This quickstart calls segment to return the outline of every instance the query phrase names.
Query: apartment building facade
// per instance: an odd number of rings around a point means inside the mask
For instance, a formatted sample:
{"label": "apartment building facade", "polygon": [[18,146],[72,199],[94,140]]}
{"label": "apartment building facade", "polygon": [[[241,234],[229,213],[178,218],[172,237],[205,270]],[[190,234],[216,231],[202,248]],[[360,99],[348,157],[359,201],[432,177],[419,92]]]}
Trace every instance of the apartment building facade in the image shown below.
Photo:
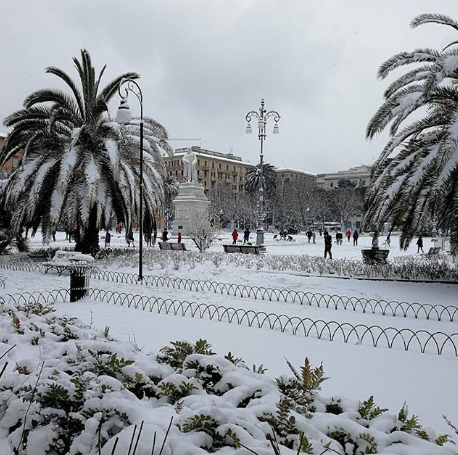
{"label": "apartment building facade", "polygon": [[337,188],[340,180],[349,180],[356,184],[356,188],[364,188],[369,185],[370,181],[371,166],[365,165],[353,167],[347,170],[335,172],[334,173],[318,174],[317,182],[317,186],[318,186],[326,190],[331,190]]}
{"label": "apartment building facade", "polygon": [[[11,172],[16,169],[19,165],[20,159],[22,155],[22,153],[17,153],[11,157],[5,164],[5,165],[0,168],[0,179],[8,177]],[[4,145],[7,134],[5,133],[0,132],[0,151],[3,146]]]}
{"label": "apartment building facade", "polygon": [[[241,157],[235,155],[231,153],[226,154],[214,151],[203,149],[197,146],[193,146],[192,149],[197,155],[197,165],[196,167],[198,180],[204,187],[206,193],[209,193],[212,189],[227,188],[231,193],[241,195],[245,194],[245,179],[247,170],[254,166],[252,163],[242,161]],[[186,153],[187,148],[180,148],[175,150],[175,155],[172,157],[164,157],[165,166],[169,174],[174,177],[180,182],[184,181],[182,156]]]}
{"label": "apartment building facade", "polygon": [[306,186],[315,187],[317,180],[317,174],[312,173],[300,170],[289,168],[275,168],[277,175],[277,189],[281,190],[285,188],[285,186],[297,184]]}

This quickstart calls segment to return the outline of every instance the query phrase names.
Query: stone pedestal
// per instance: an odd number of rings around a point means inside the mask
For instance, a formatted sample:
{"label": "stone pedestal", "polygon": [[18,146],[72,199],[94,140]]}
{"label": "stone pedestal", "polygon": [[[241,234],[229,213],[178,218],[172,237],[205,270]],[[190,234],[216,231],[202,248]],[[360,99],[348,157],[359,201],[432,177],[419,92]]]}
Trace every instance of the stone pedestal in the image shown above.
{"label": "stone pedestal", "polygon": [[187,228],[193,221],[208,220],[208,207],[210,202],[204,193],[204,189],[203,185],[195,182],[185,182],[180,184],[179,194],[178,195],[173,202],[175,209],[175,219],[172,224],[172,231],[174,235],[181,231],[183,235],[186,235]]}

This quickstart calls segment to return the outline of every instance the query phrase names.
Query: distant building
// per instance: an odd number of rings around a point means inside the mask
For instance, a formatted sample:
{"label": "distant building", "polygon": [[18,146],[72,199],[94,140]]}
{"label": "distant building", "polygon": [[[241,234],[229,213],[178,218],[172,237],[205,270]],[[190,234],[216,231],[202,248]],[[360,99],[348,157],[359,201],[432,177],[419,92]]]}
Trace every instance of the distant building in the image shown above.
{"label": "distant building", "polygon": [[349,180],[356,184],[356,187],[361,188],[368,187],[370,180],[371,166],[362,165],[360,166],[353,167],[348,170],[335,172],[335,173],[318,174],[317,182],[317,186],[326,190],[330,190],[338,187],[339,181],[343,179],[345,180]]}
{"label": "distant building", "polygon": [[[22,152],[16,152],[5,164],[4,166],[0,168],[0,178],[5,178],[9,176],[19,165],[22,156]],[[0,133],[0,150],[2,149],[3,145],[5,142],[6,137],[6,133]]]}
{"label": "distant building", "polygon": [[312,186],[316,186],[317,176],[316,174],[300,170],[297,170],[289,168],[275,168],[277,175],[277,189],[281,190],[289,184],[299,183],[303,183]]}
{"label": "distant building", "polygon": [[[20,159],[22,155],[22,152],[17,152],[19,153],[14,154],[5,164],[4,166],[0,168],[0,178],[5,178],[14,170],[19,166]],[[0,132],[0,151],[3,146],[4,145],[7,134],[5,133]]]}
{"label": "distant building", "polygon": [[[203,149],[197,146],[191,147],[197,156],[197,172],[198,180],[204,187],[206,194],[212,189],[227,187],[232,193],[241,195],[245,193],[245,178],[247,170],[254,166],[253,164],[242,161],[241,157],[236,156],[231,153],[226,154],[214,151]],[[180,182],[184,180],[183,173],[183,169],[182,156],[186,153],[187,147],[176,149],[174,157],[163,157],[168,174],[174,177]]]}

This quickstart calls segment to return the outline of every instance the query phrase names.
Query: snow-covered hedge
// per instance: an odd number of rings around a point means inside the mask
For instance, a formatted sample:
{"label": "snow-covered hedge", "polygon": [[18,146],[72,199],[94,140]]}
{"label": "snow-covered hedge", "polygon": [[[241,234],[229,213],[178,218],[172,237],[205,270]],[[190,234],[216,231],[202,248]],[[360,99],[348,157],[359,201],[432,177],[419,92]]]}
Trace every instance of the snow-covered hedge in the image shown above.
{"label": "snow-covered hedge", "polygon": [[[342,259],[335,259],[331,261],[320,257],[303,255],[259,255],[229,254],[213,252],[207,252],[203,254],[193,252],[181,253],[150,250],[145,252],[144,263],[148,266],[158,265],[163,268],[171,267],[178,269],[183,266],[195,267],[199,264],[209,261],[216,267],[223,265],[230,265],[240,268],[245,268],[259,270],[290,271],[319,275],[329,275],[397,279],[417,279],[458,281],[458,269],[456,259],[446,255],[438,257],[407,257],[398,261],[372,265],[366,264],[361,261]],[[117,265],[129,264],[135,266],[136,257],[125,258],[121,259],[118,256]]]}
{"label": "snow-covered hedge", "polygon": [[[259,270],[290,271],[315,275],[331,275],[351,277],[360,277],[409,280],[436,280],[458,281],[458,259],[447,255],[443,255],[436,257],[420,256],[400,258],[393,262],[371,265],[356,260],[340,259],[328,260],[320,257],[303,255],[257,255],[231,254],[212,252],[199,253],[194,251],[180,252],[145,249],[143,256],[143,262],[146,270],[152,271],[158,267],[163,269],[171,267],[177,270],[184,266],[194,268],[209,261],[216,267],[227,265],[243,268]],[[118,249],[103,250],[97,260],[97,264],[102,267],[110,267],[114,264],[118,267],[136,267],[138,263],[138,250]],[[31,260],[25,253],[8,256],[0,257],[0,267],[9,268]],[[55,249],[40,249],[40,253],[54,255]]]}
{"label": "snow-covered hedge", "polygon": [[0,452],[4,455],[14,454],[19,455],[111,455],[116,444],[115,455],[128,455],[135,448],[135,455],[150,455],[155,440],[155,454],[172,455],[202,454],[213,452],[222,454],[326,454],[367,454],[371,453],[443,455],[455,453],[447,444],[447,437],[436,435],[433,430],[420,427],[416,417],[408,417],[405,407],[396,416],[375,405],[372,398],[358,402],[339,397],[322,397],[319,393],[321,383],[326,379],[322,367],[312,367],[306,358],[303,368],[297,369],[289,365],[292,375],[274,379],[264,374],[263,366],[250,368],[230,353],[224,357],[215,355],[206,341],[200,340],[195,343],[175,342],[156,353],[147,354],[133,344],[118,342],[110,337],[108,328],[101,332],[84,325],[74,317],[55,317],[52,307],[39,304],[1,304],[0,309]]}

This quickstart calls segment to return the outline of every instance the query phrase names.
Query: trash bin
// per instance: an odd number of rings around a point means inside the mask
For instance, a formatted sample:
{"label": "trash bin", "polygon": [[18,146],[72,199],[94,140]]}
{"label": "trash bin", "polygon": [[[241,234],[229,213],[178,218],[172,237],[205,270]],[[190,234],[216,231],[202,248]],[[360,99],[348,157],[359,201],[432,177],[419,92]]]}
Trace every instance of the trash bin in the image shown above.
{"label": "trash bin", "polygon": [[74,265],[70,270],[70,302],[74,302],[79,300],[83,298],[88,294],[90,281],[90,271],[91,267],[87,265]]}

